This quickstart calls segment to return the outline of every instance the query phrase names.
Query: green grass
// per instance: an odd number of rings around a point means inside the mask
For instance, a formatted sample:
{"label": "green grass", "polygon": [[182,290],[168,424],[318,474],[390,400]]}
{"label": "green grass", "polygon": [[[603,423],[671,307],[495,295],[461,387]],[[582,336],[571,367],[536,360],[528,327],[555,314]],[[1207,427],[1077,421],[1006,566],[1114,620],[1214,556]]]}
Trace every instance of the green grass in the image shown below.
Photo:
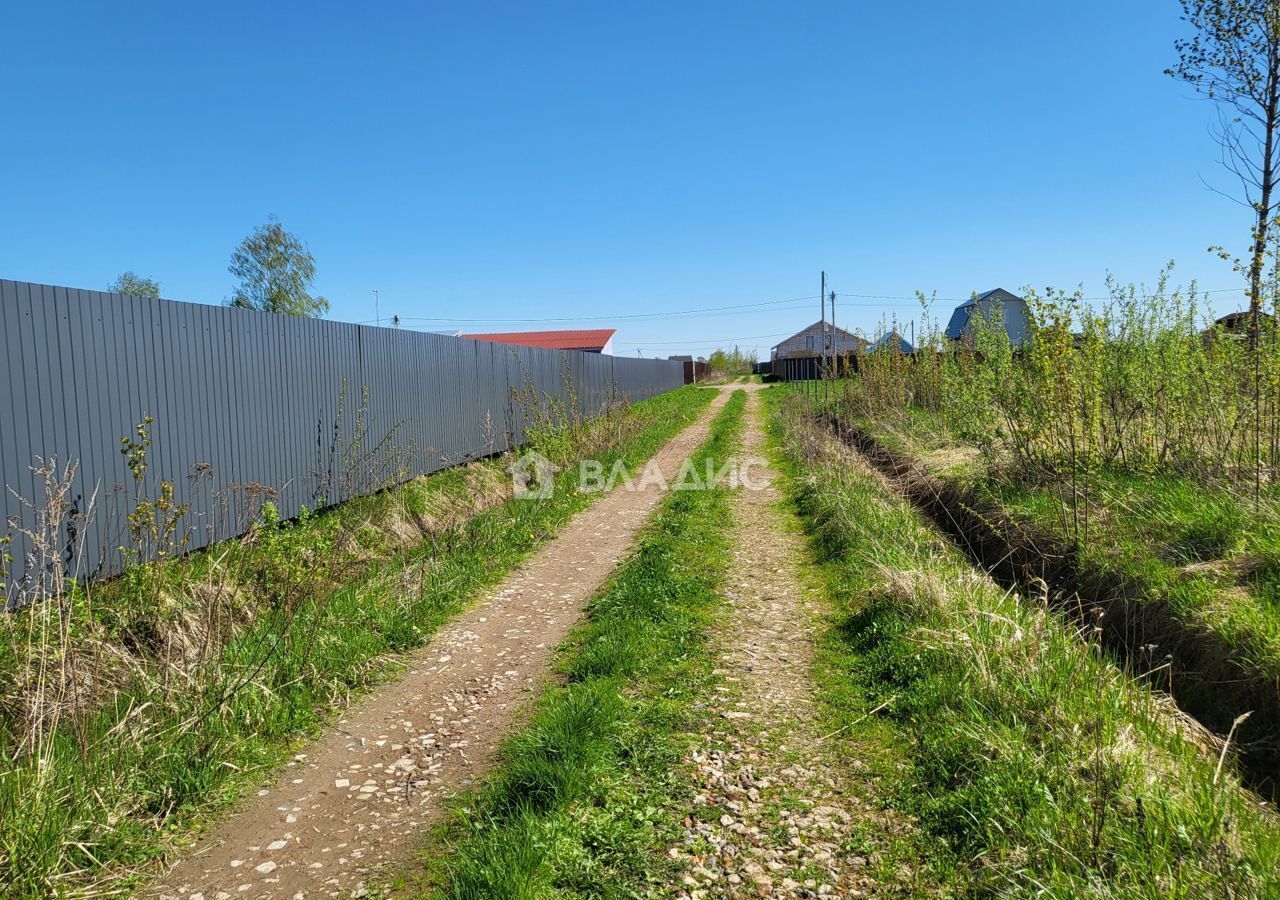
{"label": "green grass", "polygon": [[[163,660],[108,642],[115,636],[101,624],[113,611],[95,609],[78,643],[47,641],[51,673],[72,648],[88,663],[108,664],[89,654],[95,648],[116,657],[133,653],[130,665],[111,670],[119,683],[88,709],[69,709],[43,729],[35,746],[19,745],[24,725],[11,701],[0,724],[0,880],[6,897],[44,897],[76,889],[134,884],[149,864],[282,760],[301,737],[317,732],[352,695],[399,672],[398,655],[417,646],[553,533],[592,498],[573,491],[566,471],[552,500],[545,502],[507,501],[471,517],[432,540],[389,545],[383,554],[367,551],[349,579],[307,581],[313,549],[339,540],[348,524],[364,527],[363,515],[349,507],[260,530],[253,540],[215,548],[171,566],[206,572],[217,558],[237,556],[244,585],[264,594],[237,598],[237,625],[208,661],[182,678],[167,678]],[[712,393],[687,388],[638,404],[627,414],[635,417],[612,446],[595,446],[601,461],[640,464],[703,411]],[[4,620],[8,653],[34,652],[40,632],[57,613],[48,605]],[[427,502],[433,490],[430,479],[407,487],[401,503]],[[360,501],[362,507],[393,502],[385,497]],[[460,473],[446,472],[439,482],[455,483]],[[94,597],[104,605],[122,589]],[[273,588],[287,581],[291,592],[277,595]]]}
{"label": "green grass", "polygon": [[[1261,506],[1227,488],[1170,472],[1133,472],[1099,468],[1080,481],[1081,519],[1071,513],[1071,484],[1023,478],[992,463],[949,433],[937,415],[914,409],[890,422],[859,418],[857,422],[888,445],[918,459],[936,475],[970,489],[1019,518],[1078,546],[1081,565],[1140,586],[1137,602],[1162,602],[1189,634],[1215,634],[1221,638],[1236,665],[1274,682],[1280,678],[1280,495],[1265,495]],[[1260,720],[1245,727],[1247,732],[1262,725]]]}
{"label": "green grass", "polygon": [[811,509],[798,501],[810,495],[815,475],[796,445],[796,435],[783,414],[788,392],[785,386],[774,386],[762,393],[768,413],[768,453],[785,499],[787,515],[806,533],[808,557],[802,572],[822,600],[814,663],[815,699],[822,734],[833,736],[823,743],[832,763],[852,771],[847,781],[869,813],[860,817],[852,839],[856,853],[870,862],[870,872],[888,896],[951,896],[966,883],[963,870],[943,843],[922,832],[899,810],[892,809],[897,787],[910,770],[912,741],[889,717],[876,711],[885,698],[860,678],[849,677],[862,663],[861,653],[849,639],[848,567],[854,561],[836,560],[814,539],[816,523]]}
{"label": "green grass", "polygon": [[[1093,507],[1087,534],[1080,537],[1081,562],[1105,572],[1111,572],[1142,583],[1146,599],[1165,600],[1176,615],[1194,629],[1213,631],[1225,638],[1240,666],[1280,678],[1280,621],[1275,600],[1280,586],[1280,525],[1268,513],[1254,517],[1250,500],[1171,474],[1141,474],[1099,471],[1088,478],[1089,499]],[[984,493],[1018,516],[1064,535],[1070,532],[1058,491],[1021,484],[1008,485],[992,479],[981,486]],[[1227,565],[1198,565],[1220,561]]]}
{"label": "green grass", "polygon": [[[575,630],[557,666],[564,681],[537,700],[529,725],[504,745],[500,764],[485,786],[461,807],[433,853],[448,852],[429,864],[423,888],[454,898],[620,897],[640,894],[672,879],[671,863],[658,852],[679,818],[668,811],[689,787],[680,775],[681,759],[698,715],[695,703],[713,679],[711,655],[705,645],[728,552],[729,493],[723,489],[672,493],[643,535],[636,551],[589,606],[587,620]],[[720,414],[694,459],[725,458],[735,450],[746,396],[739,390]]]}
{"label": "green grass", "polygon": [[776,406],[793,463],[806,471],[790,483],[832,598],[842,611],[835,661],[842,663],[850,695],[900,738],[909,768],[884,777],[889,795],[951,859],[936,866],[951,891],[972,895],[1059,897],[1266,897],[1280,894],[1280,834],[1275,817],[1240,786],[1229,765],[1215,780],[1216,757],[1187,738],[1168,709],[1119,671],[1095,645],[1068,630],[1050,611],[997,588],[931,532],[914,510],[857,463],[829,448],[819,428],[797,411]]}

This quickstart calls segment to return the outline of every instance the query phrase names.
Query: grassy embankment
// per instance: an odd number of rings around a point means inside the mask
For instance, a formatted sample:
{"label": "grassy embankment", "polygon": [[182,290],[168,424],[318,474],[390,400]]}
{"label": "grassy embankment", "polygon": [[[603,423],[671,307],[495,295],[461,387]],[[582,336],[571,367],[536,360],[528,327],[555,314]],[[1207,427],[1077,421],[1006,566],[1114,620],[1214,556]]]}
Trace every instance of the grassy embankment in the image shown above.
{"label": "grassy embankment", "polygon": [[[484,787],[465,800],[434,846],[422,889],[457,898],[527,898],[549,896],[633,896],[674,880],[674,864],[657,851],[676,842],[671,831],[682,816],[669,813],[690,790],[690,780],[682,776],[681,758],[696,727],[697,701],[713,683],[713,659],[705,641],[720,599],[717,593],[728,553],[730,498],[727,487],[712,490],[675,492],[665,500],[655,521],[645,529],[637,550],[589,606],[587,620],[575,630],[557,665],[563,681],[537,700],[528,726],[504,745],[499,766]],[[717,418],[708,439],[693,457],[700,472],[705,459],[725,460],[736,450],[746,395],[738,390]]]}
{"label": "grassy embankment", "polygon": [[[936,416],[915,410],[911,416],[889,419],[856,416],[854,421],[886,445],[915,458],[924,469],[1071,546],[1082,566],[1139,588],[1134,598],[1139,603],[1160,603],[1184,625],[1187,634],[1210,634],[1219,638],[1239,667],[1273,683],[1280,680],[1280,500],[1272,488],[1265,489],[1259,506],[1248,493],[1174,471],[1152,472],[1095,469],[1075,479],[1027,479],[954,433]],[[1158,668],[1165,653],[1158,643],[1150,644],[1144,669]]]}
{"label": "grassy embankment", "polygon": [[1267,897],[1280,891],[1280,829],[1203,736],[1107,660],[1090,633],[1073,634],[1045,607],[999,589],[931,531],[912,508],[807,415],[797,397],[790,409],[777,409],[794,476],[789,482],[832,597],[843,609],[843,621],[831,633],[832,659],[845,667],[843,679],[823,679],[828,697],[863,710],[900,738],[911,764],[907,773],[887,773],[883,783],[896,807],[916,815],[923,832],[949,849],[952,887],[957,893],[1061,897]]}
{"label": "grassy embankment", "polygon": [[[43,602],[0,618],[0,877],[6,897],[31,897],[129,883],[167,848],[284,758],[299,737],[314,732],[357,692],[396,674],[398,654],[414,648],[592,499],[573,490],[570,471],[561,473],[553,501],[529,503],[512,500],[503,459],[450,470],[292,522],[279,522],[265,506],[259,524],[244,537],[192,555],[135,566],[122,578],[100,585],[63,584]],[[687,388],[563,428],[538,428],[536,447],[562,464],[583,456],[640,463],[702,412],[711,393]],[[153,548],[170,530],[152,505],[148,517]]]}
{"label": "grassy embankment", "polygon": [[1265,317],[1257,339],[1213,327],[1196,292],[1169,291],[1163,279],[1153,293],[1112,284],[1109,299],[1100,302],[1051,291],[1030,292],[1026,341],[1014,348],[994,310],[991,321],[971,315],[972,335],[956,344],[926,317],[915,356],[877,352],[862,359],[858,376],[831,391],[832,409],[888,447],[912,458],[953,488],[978,515],[1008,513],[1013,527],[1074,570],[1062,594],[1100,600],[1108,645],[1126,659],[1133,673],[1150,673],[1191,711],[1224,734],[1242,712],[1254,711],[1237,735],[1258,785],[1280,774],[1280,509],[1280,320]]}

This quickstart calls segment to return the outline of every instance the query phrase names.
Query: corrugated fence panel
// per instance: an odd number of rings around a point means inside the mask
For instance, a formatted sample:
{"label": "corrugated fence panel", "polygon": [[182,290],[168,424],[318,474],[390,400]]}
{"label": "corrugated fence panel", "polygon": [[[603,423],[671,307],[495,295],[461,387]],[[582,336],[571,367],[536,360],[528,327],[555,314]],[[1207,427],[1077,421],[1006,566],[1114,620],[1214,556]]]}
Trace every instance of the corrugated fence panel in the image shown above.
{"label": "corrugated fence panel", "polygon": [[[681,386],[681,363],[544,350],[226,308],[0,280],[0,374],[9,388],[0,402],[0,464],[6,532],[14,536],[12,576],[34,578],[49,570],[24,534],[38,525],[37,510],[48,501],[40,465],[77,466],[69,494],[73,527],[61,527],[51,549],[76,577],[117,573],[126,561],[121,548],[132,545],[127,520],[138,492],[154,498],[162,482],[173,483],[176,503],[190,505],[172,539],[196,548],[243,532],[271,498],[285,518],[390,484],[522,444],[537,401],[542,410],[594,416],[617,397],[637,401]],[[141,482],[135,484],[124,442],[136,440],[136,428],[152,416]]]}

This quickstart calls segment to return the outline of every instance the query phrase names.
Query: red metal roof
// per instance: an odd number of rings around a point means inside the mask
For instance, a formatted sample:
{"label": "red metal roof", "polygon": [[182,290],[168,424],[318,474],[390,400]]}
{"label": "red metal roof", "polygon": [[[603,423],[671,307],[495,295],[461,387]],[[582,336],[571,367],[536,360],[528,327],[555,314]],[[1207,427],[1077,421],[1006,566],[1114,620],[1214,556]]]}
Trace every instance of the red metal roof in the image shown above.
{"label": "red metal roof", "polygon": [[616,332],[616,329],[580,329],[578,330],[562,330],[502,333],[481,333],[463,334],[459,337],[500,343],[548,349],[591,351],[600,352]]}

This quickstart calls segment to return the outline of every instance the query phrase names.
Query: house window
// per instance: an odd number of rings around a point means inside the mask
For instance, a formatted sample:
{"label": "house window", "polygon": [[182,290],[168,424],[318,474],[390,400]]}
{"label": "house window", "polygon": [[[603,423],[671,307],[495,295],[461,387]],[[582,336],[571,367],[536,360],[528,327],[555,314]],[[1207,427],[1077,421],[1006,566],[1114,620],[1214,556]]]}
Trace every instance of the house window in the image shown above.
{"label": "house window", "polygon": [[815,341],[814,336],[811,334],[806,336],[806,348],[809,350],[813,350],[815,345]]}

